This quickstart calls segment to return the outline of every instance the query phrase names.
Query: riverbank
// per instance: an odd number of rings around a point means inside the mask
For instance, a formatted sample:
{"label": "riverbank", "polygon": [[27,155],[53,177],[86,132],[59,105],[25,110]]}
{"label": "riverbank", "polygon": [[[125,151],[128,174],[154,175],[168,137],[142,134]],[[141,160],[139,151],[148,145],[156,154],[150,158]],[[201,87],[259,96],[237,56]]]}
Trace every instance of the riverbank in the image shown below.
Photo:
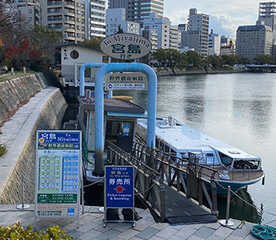
{"label": "riverbank", "polygon": [[191,70],[187,71],[177,70],[174,72],[173,72],[170,70],[159,70],[159,71],[155,69],[156,72],[158,77],[169,76],[175,76],[190,75],[207,74],[228,74],[239,73],[243,73],[247,72],[243,70],[207,70],[209,71],[201,70]]}

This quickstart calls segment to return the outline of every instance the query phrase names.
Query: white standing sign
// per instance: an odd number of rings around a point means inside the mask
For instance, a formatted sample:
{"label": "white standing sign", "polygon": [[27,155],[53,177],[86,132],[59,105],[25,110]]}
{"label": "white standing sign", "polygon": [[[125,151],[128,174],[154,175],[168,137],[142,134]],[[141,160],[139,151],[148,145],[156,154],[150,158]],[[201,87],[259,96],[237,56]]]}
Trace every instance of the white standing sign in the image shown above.
{"label": "white standing sign", "polygon": [[61,130],[39,130],[37,133],[36,147],[37,151],[36,164],[36,185],[35,208],[35,213],[37,217],[79,217],[80,205],[80,183],[81,155],[81,131]]}

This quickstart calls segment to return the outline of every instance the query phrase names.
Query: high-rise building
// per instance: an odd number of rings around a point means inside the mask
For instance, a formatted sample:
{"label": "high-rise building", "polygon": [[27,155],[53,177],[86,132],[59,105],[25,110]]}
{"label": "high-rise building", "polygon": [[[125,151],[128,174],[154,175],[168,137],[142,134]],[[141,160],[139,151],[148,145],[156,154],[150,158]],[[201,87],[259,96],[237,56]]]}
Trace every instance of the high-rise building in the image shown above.
{"label": "high-rise building", "polygon": [[112,9],[107,9],[106,14],[106,35],[109,36],[109,35],[117,33],[119,30],[119,29],[125,33],[131,33],[139,35],[140,33],[140,24],[132,21],[127,21],[126,18],[126,9],[124,8],[114,8]]}
{"label": "high-rise building", "polygon": [[276,2],[261,2],[259,5],[259,14],[258,19],[256,23],[258,25],[264,25],[269,26],[272,30],[272,34],[273,42],[276,43]]}
{"label": "high-rise building", "polygon": [[40,1],[42,13],[42,25],[46,26],[62,33],[64,42],[79,42],[85,40],[85,33],[86,25],[85,18],[86,20],[85,1],[83,0],[72,0],[68,1],[60,0],[47,0],[43,1]]}
{"label": "high-rise building", "polygon": [[40,1],[38,0],[17,0],[7,3],[8,12],[9,11],[15,11],[15,15],[17,19],[17,23],[20,24],[20,28],[30,29],[34,28],[35,25],[41,24],[41,20]]}
{"label": "high-rise building", "polygon": [[178,27],[178,29],[180,33],[180,39],[181,37],[180,44],[180,49],[184,49],[186,47],[185,44],[186,38],[185,38],[187,34],[188,29],[188,25],[186,24],[179,24]]}
{"label": "high-rise building", "polygon": [[181,34],[179,30],[178,31],[178,26],[170,25],[170,35],[169,33],[170,38],[169,47],[170,49],[174,49],[178,50],[180,48],[181,38]]}
{"label": "high-rise building", "polygon": [[249,59],[249,60],[253,60],[257,55],[271,55],[272,41],[272,31],[270,27],[269,26],[261,25],[250,25],[248,26],[239,26],[237,30],[236,50],[236,54],[241,57],[245,57]]}
{"label": "high-rise building", "polygon": [[209,35],[209,40],[208,51],[208,55],[215,55],[219,56],[220,55],[221,41],[221,37],[217,34],[213,33],[213,29],[212,29],[210,34]]}
{"label": "high-rise building", "polygon": [[170,47],[170,26],[171,24],[169,19],[165,17],[160,17],[155,14],[156,13],[151,13],[150,15],[143,19],[142,26],[143,24],[143,29],[151,32],[151,31],[155,30],[157,33],[158,37],[157,44],[157,48],[159,48],[166,49]]}
{"label": "high-rise building", "polygon": [[208,44],[209,24],[209,16],[205,14],[199,14],[197,13],[197,9],[190,9],[188,23],[188,34],[186,47],[187,46],[190,48],[194,48],[196,52],[202,56],[207,56],[208,54]]}
{"label": "high-rise building", "polygon": [[87,32],[87,38],[90,39],[94,37],[100,37],[104,38],[106,35],[106,0],[87,0],[86,6],[87,12]]}
{"label": "high-rise building", "polygon": [[126,10],[127,21],[132,21],[141,22],[152,13],[154,13],[158,16],[163,17],[164,7],[164,0],[109,0],[109,8],[125,8]]}
{"label": "high-rise building", "polygon": [[108,4],[108,8],[124,8],[126,11],[126,20],[129,21],[134,21],[135,3],[136,0],[109,0]]}

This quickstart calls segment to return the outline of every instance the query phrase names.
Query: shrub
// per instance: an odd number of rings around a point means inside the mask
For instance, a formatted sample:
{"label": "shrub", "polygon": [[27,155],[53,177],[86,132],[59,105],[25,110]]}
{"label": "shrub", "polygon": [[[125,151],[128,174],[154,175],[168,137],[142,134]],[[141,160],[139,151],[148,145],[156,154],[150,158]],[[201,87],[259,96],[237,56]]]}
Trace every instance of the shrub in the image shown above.
{"label": "shrub", "polygon": [[4,155],[7,151],[7,147],[3,144],[0,144],[0,157]]}
{"label": "shrub", "polygon": [[5,227],[1,226],[0,227],[0,240],[14,240],[12,239],[21,240],[43,240],[47,239],[52,240],[73,240],[72,236],[68,235],[66,235],[64,231],[59,228],[59,226],[55,226],[51,227],[44,231],[32,231],[32,227],[30,224],[29,226],[25,228],[18,222],[12,226]]}

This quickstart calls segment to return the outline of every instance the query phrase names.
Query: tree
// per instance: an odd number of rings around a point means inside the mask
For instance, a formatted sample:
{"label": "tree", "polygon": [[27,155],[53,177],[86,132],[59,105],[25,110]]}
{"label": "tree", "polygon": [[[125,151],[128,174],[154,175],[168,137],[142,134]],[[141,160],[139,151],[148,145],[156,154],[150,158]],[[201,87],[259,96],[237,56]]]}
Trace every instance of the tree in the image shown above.
{"label": "tree", "polygon": [[93,38],[89,40],[86,40],[80,43],[80,46],[87,48],[96,50],[100,50],[100,44],[103,39],[104,38],[100,38],[100,37],[98,38]]}
{"label": "tree", "polygon": [[178,50],[172,49],[158,49],[157,51],[153,53],[153,59],[157,60],[159,63],[159,65],[170,68],[175,75],[175,69],[181,60],[181,55]]}
{"label": "tree", "polygon": [[189,51],[185,54],[187,55],[188,67],[189,65],[195,68],[199,68],[200,65],[202,61],[201,57],[194,51]]}
{"label": "tree", "polygon": [[218,69],[222,67],[223,63],[223,62],[220,56],[212,55],[211,55],[207,57],[207,60],[208,64],[211,64],[213,68]]}
{"label": "tree", "polygon": [[272,56],[268,55],[259,55],[254,58],[254,62],[257,64],[273,64],[274,60]]}

